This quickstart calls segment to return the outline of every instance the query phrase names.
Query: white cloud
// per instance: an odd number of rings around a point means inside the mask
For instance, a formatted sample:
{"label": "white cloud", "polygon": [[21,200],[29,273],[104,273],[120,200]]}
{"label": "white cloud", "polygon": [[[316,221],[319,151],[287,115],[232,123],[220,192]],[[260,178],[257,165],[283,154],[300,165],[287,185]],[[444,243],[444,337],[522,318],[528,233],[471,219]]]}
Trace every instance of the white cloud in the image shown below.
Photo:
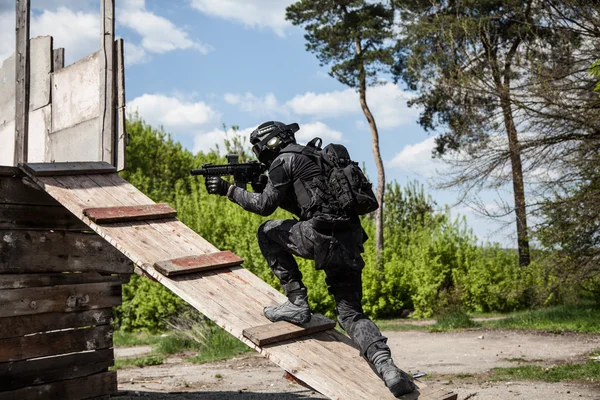
{"label": "white cloud", "polygon": [[226,93],[223,98],[228,104],[237,105],[242,111],[260,115],[262,116],[282,113],[282,108],[276,97],[273,93],[269,93],[263,97],[258,97],[251,93],[247,92],[243,94]]}
{"label": "white cloud", "polygon": [[322,122],[313,122],[315,123],[301,124],[300,127],[301,128],[296,134],[296,138],[299,143],[305,143],[312,139],[316,137],[320,137],[324,143],[329,142],[338,142],[342,141],[342,133],[336,130],[332,129]]}
{"label": "white cloud", "polygon": [[190,3],[192,7],[205,14],[241,23],[246,26],[253,28],[267,28],[273,30],[278,36],[283,37],[287,28],[291,27],[291,23],[285,20],[285,8],[295,2],[293,0],[191,0]]}
{"label": "white cloud", "polygon": [[124,42],[124,57],[125,65],[128,66],[145,63],[150,61],[151,57],[147,53],[142,47],[129,42]]}
{"label": "white cloud", "polygon": [[201,151],[206,153],[214,149],[218,146],[221,155],[226,155],[225,144],[224,146],[225,139],[231,139],[236,135],[241,137],[243,143],[247,143],[247,139],[252,131],[256,128],[251,127],[234,132],[231,128],[226,131],[222,129],[216,129],[206,132],[196,134],[194,138],[194,143],[193,152],[197,152]]}
{"label": "white cloud", "polygon": [[216,123],[221,115],[204,102],[195,102],[183,100],[179,98],[158,94],[145,94],[128,102],[127,106],[128,112],[133,112],[137,111],[142,118],[150,124],[155,126],[162,125],[168,131],[180,133],[191,133],[197,131],[207,125]]}
{"label": "white cloud", "polygon": [[190,39],[185,31],[177,27],[169,20],[146,10],[144,0],[127,0],[122,4],[122,8],[118,10],[118,22],[138,33],[141,37],[141,45],[146,51],[160,54],[179,49],[194,49],[203,54],[209,53],[214,48],[201,42]]}
{"label": "white cloud", "polygon": [[400,168],[428,178],[434,176],[436,172],[448,167],[440,160],[432,158],[432,151],[435,146],[435,137],[430,137],[421,142],[414,144],[405,145],[400,152],[395,155],[391,161],[385,163],[388,168]]}
{"label": "white cloud", "polygon": [[[360,106],[358,93],[353,89],[343,90],[317,94],[313,92],[309,92],[294,97],[285,104],[290,110],[299,115],[308,115],[320,118],[333,118],[351,114],[363,113]],[[378,126],[383,129],[393,128],[414,121],[418,114],[418,110],[409,108],[406,103],[410,95],[401,90],[397,85],[390,83],[372,87],[367,90],[367,101]]]}

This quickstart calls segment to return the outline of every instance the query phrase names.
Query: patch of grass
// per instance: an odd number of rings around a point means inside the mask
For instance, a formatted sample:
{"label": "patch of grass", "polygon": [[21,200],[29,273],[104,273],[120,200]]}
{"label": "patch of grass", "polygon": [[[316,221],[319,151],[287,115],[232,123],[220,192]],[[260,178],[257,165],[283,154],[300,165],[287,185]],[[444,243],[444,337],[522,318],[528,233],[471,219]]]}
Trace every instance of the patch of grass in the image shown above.
{"label": "patch of grass", "polygon": [[231,358],[240,354],[252,351],[249,347],[224,330],[216,326],[214,326],[207,335],[206,343],[196,356],[188,358],[188,361],[194,363],[202,363],[216,361]]}
{"label": "patch of grass", "polygon": [[519,357],[515,358],[505,358],[506,361],[511,362],[526,362],[528,361],[524,358],[522,357]]}
{"label": "patch of grass", "polygon": [[567,364],[559,365],[548,368],[537,366],[523,366],[504,368],[493,368],[490,379],[496,381],[525,380],[538,380],[550,382],[558,382],[568,380],[572,380],[592,382],[600,382],[600,362],[593,361],[589,361],[584,364]]}
{"label": "patch of grass", "polygon": [[375,322],[379,329],[383,331],[427,331],[429,327],[425,325],[419,325],[407,323],[403,323],[404,320],[379,320]]}
{"label": "patch of grass", "polygon": [[113,336],[113,342],[115,347],[128,347],[148,345],[153,345],[162,339],[160,334],[151,334],[143,332],[127,332],[119,330],[115,330]]}
{"label": "patch of grass", "polygon": [[200,351],[203,347],[202,343],[186,338],[180,337],[176,334],[168,334],[168,335],[161,337],[160,340],[155,343],[152,348],[154,352],[165,355],[176,354],[187,350]]}
{"label": "patch of grass", "polygon": [[155,355],[147,355],[147,356],[136,358],[116,359],[114,367],[110,367],[110,370],[114,370],[121,369],[134,366],[137,367],[143,367],[148,366],[159,365],[163,364],[164,360],[163,356]]}
{"label": "patch of grass", "polygon": [[504,320],[490,321],[484,323],[485,326],[495,328],[527,329],[544,330],[559,333],[567,331],[571,331],[583,333],[600,333],[600,306],[592,303],[568,305],[557,306],[549,309],[534,310],[517,314]]}
{"label": "patch of grass", "polygon": [[433,332],[440,332],[457,329],[465,329],[479,327],[480,324],[472,320],[468,314],[462,309],[453,307],[453,308],[447,310],[440,314],[436,319],[436,323],[428,328]]}

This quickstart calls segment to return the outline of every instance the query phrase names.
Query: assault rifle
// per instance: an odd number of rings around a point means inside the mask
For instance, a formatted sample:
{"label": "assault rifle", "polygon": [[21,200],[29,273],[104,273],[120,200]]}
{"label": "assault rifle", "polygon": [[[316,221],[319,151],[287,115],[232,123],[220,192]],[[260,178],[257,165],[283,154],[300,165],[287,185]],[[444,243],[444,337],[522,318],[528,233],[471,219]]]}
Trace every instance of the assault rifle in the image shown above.
{"label": "assault rifle", "polygon": [[200,169],[195,169],[190,171],[191,175],[197,176],[200,175],[205,177],[210,176],[233,176],[235,185],[244,189],[249,182],[255,185],[257,184],[265,186],[266,182],[266,176],[262,174],[266,171],[266,166],[257,161],[251,161],[247,163],[239,163],[239,155],[235,154],[231,154],[226,156],[228,164],[219,165],[207,164],[203,164]]}

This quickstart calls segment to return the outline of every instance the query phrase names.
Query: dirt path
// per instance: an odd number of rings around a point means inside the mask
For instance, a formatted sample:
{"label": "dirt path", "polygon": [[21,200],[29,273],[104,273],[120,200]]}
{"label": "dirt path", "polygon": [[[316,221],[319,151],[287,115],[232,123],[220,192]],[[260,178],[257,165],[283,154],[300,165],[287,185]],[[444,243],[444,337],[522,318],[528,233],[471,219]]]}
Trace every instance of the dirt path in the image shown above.
{"label": "dirt path", "polygon": [[[412,372],[423,371],[429,374],[424,380],[446,384],[459,394],[459,399],[487,400],[496,399],[530,399],[553,400],[582,399],[600,400],[600,383],[584,385],[573,383],[513,382],[486,382],[486,374],[492,367],[514,366],[521,363],[551,366],[557,363],[584,361],[587,353],[600,348],[600,335],[583,335],[571,334],[559,335],[509,331],[472,330],[452,333],[404,332],[385,332],[398,365]],[[309,399],[324,399],[325,397],[285,379],[281,369],[261,357],[252,354],[245,357],[222,362],[197,365],[188,364],[179,358],[172,358],[164,365],[144,368],[119,370],[118,376],[120,389],[130,393],[118,399],[129,400],[144,398],[151,400],[223,400],[228,399],[251,400],[275,399],[282,400]]]}

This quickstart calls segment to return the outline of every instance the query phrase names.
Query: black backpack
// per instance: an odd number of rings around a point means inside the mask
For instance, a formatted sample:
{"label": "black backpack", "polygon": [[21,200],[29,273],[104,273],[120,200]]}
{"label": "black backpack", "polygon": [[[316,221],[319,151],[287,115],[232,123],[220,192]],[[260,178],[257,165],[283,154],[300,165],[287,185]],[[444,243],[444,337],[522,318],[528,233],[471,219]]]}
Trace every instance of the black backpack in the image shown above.
{"label": "black backpack", "polygon": [[305,146],[319,156],[321,163],[321,167],[326,175],[328,185],[336,206],[344,211],[354,212],[359,215],[363,215],[374,211],[378,209],[379,205],[375,195],[372,189],[372,184],[366,177],[357,162],[351,160],[348,150],[344,145],[338,144],[329,144],[322,149],[320,146],[323,141],[319,138],[314,138]]}

